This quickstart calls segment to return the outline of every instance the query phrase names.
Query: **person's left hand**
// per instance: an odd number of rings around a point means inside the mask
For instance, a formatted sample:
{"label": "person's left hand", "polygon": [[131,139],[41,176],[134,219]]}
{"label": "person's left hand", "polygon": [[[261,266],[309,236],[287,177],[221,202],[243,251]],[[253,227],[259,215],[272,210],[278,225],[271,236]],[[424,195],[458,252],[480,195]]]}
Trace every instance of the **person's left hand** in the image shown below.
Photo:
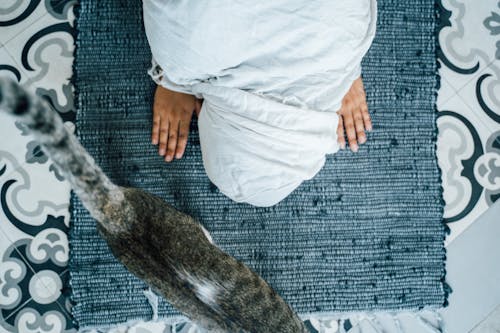
{"label": "person's left hand", "polygon": [[342,105],[339,111],[337,111],[339,118],[338,129],[337,127],[338,142],[341,148],[345,149],[346,145],[345,138],[346,133],[350,149],[354,152],[357,152],[359,147],[357,143],[362,144],[366,142],[366,138],[365,129],[370,132],[372,129],[372,125],[366,102],[366,96],[361,77],[360,77],[354,81],[349,90],[342,100]]}

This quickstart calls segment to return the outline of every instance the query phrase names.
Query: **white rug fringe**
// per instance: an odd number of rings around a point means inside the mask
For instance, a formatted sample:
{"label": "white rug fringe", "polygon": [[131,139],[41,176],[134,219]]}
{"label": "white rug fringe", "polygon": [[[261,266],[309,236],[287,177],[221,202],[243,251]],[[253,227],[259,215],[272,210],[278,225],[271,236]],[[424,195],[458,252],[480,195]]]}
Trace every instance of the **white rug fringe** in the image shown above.
{"label": "white rug fringe", "polygon": [[[307,315],[301,316],[312,333],[443,333],[442,319],[436,309],[430,308],[417,311],[389,311],[355,312]],[[134,320],[113,327],[101,328],[80,328],[79,332],[86,333],[154,333],[158,332],[167,333],[204,333],[205,331],[199,328],[184,317],[170,318],[158,318],[158,297],[150,289],[143,291],[153,308],[153,321]]]}

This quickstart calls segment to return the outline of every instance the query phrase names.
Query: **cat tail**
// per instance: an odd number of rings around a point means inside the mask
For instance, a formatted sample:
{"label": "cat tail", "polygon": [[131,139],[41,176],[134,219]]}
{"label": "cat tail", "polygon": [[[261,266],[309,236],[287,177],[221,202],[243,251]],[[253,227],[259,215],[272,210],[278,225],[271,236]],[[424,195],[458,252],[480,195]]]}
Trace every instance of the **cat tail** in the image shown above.
{"label": "cat tail", "polygon": [[43,150],[52,160],[70,183],[74,191],[94,218],[101,222],[108,220],[106,210],[114,203],[122,203],[124,196],[121,188],[112,183],[109,179],[95,163],[93,158],[86,151],[73,134],[68,131],[58,114],[45,101],[31,93],[12,80],[5,78],[0,78],[0,110],[11,114],[27,126],[41,146]]}

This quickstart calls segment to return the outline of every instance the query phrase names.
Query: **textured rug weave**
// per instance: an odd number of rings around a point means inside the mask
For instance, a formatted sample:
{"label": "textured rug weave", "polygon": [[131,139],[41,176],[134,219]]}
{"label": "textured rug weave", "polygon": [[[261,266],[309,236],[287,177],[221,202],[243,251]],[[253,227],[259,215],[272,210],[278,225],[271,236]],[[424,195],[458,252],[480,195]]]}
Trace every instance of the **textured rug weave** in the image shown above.
{"label": "textured rug weave", "polygon": [[[77,126],[79,138],[106,173],[118,184],[142,188],[160,196],[181,210],[194,216],[210,231],[216,244],[251,267],[272,285],[299,314],[394,309],[418,309],[425,306],[441,307],[447,298],[444,288],[445,261],[442,189],[435,151],[436,132],[435,93],[437,84],[434,35],[435,23],[434,0],[380,0],[377,36],[363,63],[363,74],[374,129],[358,153],[343,151],[329,157],[323,170],[313,179],[306,182],[283,202],[272,208],[255,208],[245,204],[235,204],[221,194],[208,180],[203,170],[196,124],[193,120],[187,151],[183,159],[167,165],[157,154],[157,148],[150,144],[151,116],[154,86],[147,74],[151,56],[143,28],[141,1],[117,1],[81,0],[77,22],[78,35],[73,81],[75,85],[78,109]],[[71,252],[70,267],[74,318],[81,327],[104,326],[136,319],[150,319],[154,313],[142,291],[147,287],[114,259],[105,243],[96,233],[95,222],[75,197],[70,238]],[[160,300],[159,317],[171,317],[179,314],[165,301]]]}

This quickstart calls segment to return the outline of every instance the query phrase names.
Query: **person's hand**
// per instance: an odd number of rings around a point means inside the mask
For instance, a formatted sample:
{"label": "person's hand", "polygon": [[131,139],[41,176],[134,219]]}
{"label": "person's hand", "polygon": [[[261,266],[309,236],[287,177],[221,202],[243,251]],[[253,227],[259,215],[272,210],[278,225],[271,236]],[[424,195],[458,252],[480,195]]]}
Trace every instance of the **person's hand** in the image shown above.
{"label": "person's hand", "polygon": [[347,134],[348,143],[351,150],[354,152],[358,152],[358,143],[362,144],[366,142],[366,137],[365,130],[370,131],[372,130],[372,125],[366,102],[366,96],[361,77],[360,77],[354,81],[349,90],[342,100],[342,105],[339,111],[337,111],[339,118],[338,129],[337,127],[338,142],[341,148],[345,149],[346,145],[345,138],[345,134]]}
{"label": "person's hand", "polygon": [[172,91],[158,85],[155,92],[153,110],[152,144],[159,145],[159,155],[165,156],[165,161],[170,162],[174,157],[178,159],[182,157],[186,147],[192,115],[194,111],[199,114],[202,102],[192,95]]}

